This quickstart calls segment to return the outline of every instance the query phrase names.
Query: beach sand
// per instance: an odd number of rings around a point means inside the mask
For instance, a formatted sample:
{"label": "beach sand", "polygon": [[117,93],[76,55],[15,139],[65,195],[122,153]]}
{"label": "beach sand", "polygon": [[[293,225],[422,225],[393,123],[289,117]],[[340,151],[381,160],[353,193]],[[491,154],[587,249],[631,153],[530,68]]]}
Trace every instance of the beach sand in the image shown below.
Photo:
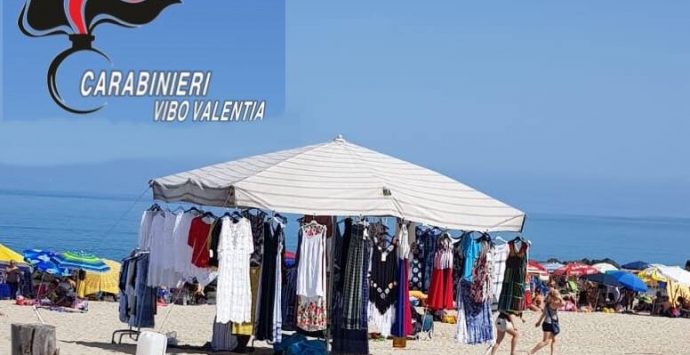
{"label": "beach sand", "polygon": [[[557,354],[690,354],[690,319],[674,319],[644,316],[595,313],[589,314],[561,312],[561,334],[558,338]],[[125,336],[122,346],[110,344],[112,330],[125,328],[117,319],[117,303],[91,302],[89,313],[71,313],[40,310],[41,315],[47,324],[55,325],[62,355],[99,354],[134,354],[135,344]],[[176,331],[179,343],[200,346],[210,340],[212,323],[215,311],[214,306],[169,306],[160,308],[156,320],[156,330],[164,332]],[[370,341],[371,354],[484,354],[487,347],[457,344],[453,338],[455,325],[435,323],[435,335],[431,341],[408,341],[406,350],[392,349],[392,341]],[[10,354],[10,323],[37,323],[38,319],[31,307],[16,306],[8,301],[0,301],[0,312],[5,313],[0,318],[0,354]],[[526,323],[518,325],[521,335],[519,347],[523,354],[541,338],[542,332],[533,326],[538,317],[536,313],[526,313]],[[257,354],[272,354],[266,342],[256,342]],[[169,353],[184,354],[201,354],[205,352],[169,349]],[[509,341],[504,341],[498,354],[509,354]],[[540,353],[548,355],[548,348]]]}

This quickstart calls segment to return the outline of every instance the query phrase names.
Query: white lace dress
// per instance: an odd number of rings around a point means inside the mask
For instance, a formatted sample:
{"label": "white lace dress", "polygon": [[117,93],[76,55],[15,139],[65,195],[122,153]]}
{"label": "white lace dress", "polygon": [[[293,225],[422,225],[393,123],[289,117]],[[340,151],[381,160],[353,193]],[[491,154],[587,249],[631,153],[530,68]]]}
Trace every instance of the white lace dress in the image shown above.
{"label": "white lace dress", "polygon": [[250,222],[247,218],[242,218],[235,222],[229,217],[223,217],[221,221],[222,225],[218,248],[219,259],[216,302],[217,315],[216,322],[221,323],[245,323],[251,321],[251,307],[252,299],[250,277],[250,257],[254,249]]}

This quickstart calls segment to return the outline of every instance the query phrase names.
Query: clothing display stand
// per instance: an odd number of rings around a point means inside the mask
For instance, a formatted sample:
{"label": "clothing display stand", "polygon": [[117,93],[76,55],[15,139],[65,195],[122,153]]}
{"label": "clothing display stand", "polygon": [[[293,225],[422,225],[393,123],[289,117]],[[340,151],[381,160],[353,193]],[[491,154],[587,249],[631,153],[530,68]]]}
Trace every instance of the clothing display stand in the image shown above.
{"label": "clothing display stand", "polygon": [[[127,320],[128,328],[124,329],[120,329],[113,331],[111,338],[111,343],[114,344],[122,344],[122,339],[126,334],[131,340],[138,341],[139,337],[141,333],[142,323],[142,319],[140,318],[131,323],[137,323],[133,325],[129,322],[131,318]],[[135,259],[149,253],[148,251],[143,251],[137,248],[135,248],[129,255],[126,259]],[[122,273],[125,272],[124,267],[121,271],[120,278],[122,277]],[[115,339],[119,334],[118,342],[116,343]],[[128,297],[121,293],[120,297]],[[123,263],[124,266],[124,260]]]}
{"label": "clothing display stand", "polygon": [[[138,341],[138,338],[141,332],[141,328],[139,327],[138,326],[136,330],[131,326],[130,325],[128,329],[123,329],[115,330],[112,334],[111,343],[114,344],[121,344],[123,336],[128,335],[130,339],[135,340],[133,341]],[[119,339],[117,343],[115,342],[115,338],[119,333]]]}

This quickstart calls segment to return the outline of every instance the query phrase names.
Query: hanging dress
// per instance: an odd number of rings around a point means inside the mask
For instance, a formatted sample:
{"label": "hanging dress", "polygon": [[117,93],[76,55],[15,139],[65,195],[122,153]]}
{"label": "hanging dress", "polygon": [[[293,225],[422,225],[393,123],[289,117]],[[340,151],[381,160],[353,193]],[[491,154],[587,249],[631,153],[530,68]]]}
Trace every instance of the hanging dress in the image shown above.
{"label": "hanging dress", "polygon": [[159,211],[150,210],[146,210],[142,215],[140,223],[139,235],[138,240],[138,248],[142,250],[150,250],[151,242],[151,227],[154,215]]}
{"label": "hanging dress", "polygon": [[493,249],[494,267],[492,272],[493,274],[493,302],[498,303],[502,290],[504,278],[505,276],[506,262],[509,252],[509,248],[508,244],[502,244],[500,245],[496,245]]}
{"label": "hanging dress", "polygon": [[439,239],[434,258],[433,267],[427,303],[429,308],[433,310],[453,309],[453,251],[451,242],[449,237],[444,237]]}
{"label": "hanging dress", "polygon": [[455,260],[456,263],[459,263],[457,272],[459,275],[459,280],[456,292],[457,322],[455,338],[458,343],[469,344],[467,314],[472,311],[467,303],[470,299],[469,296],[471,284],[473,265],[480,247],[479,243],[471,236],[471,233],[464,233],[461,238],[460,242],[456,243],[455,250],[460,256],[459,260]]}
{"label": "hanging dress", "polygon": [[490,251],[490,246],[488,242],[474,242],[479,246],[476,262],[472,270],[473,276],[473,281],[461,280],[461,287],[462,304],[466,325],[466,335],[465,342],[468,344],[475,344],[488,343],[493,341],[493,327],[491,307],[491,298],[489,294],[485,294],[484,291],[491,288],[490,278],[484,276],[489,274],[490,264],[490,260],[487,256]]}
{"label": "hanging dress", "polygon": [[395,303],[397,296],[397,292],[398,284],[396,278],[397,266],[398,262],[394,243],[382,249],[381,244],[385,244],[385,236],[381,243],[372,248],[371,269],[369,283],[369,319],[376,327],[383,337],[388,337],[391,333],[395,311]]}
{"label": "hanging dress", "polygon": [[[368,271],[368,265],[365,255],[367,248],[367,244],[368,232],[365,226],[361,224],[354,224],[351,228],[351,235],[350,242],[348,246],[344,275],[342,281],[343,304],[342,319],[344,329],[362,329],[361,325],[366,321],[366,316],[362,319],[363,314],[366,314],[366,307],[364,301],[369,298],[364,296],[364,291],[369,289],[365,276]],[[363,270],[363,264],[367,267]]]}
{"label": "hanging dress", "polygon": [[150,233],[150,253],[147,280],[147,285],[151,287],[157,287],[161,286],[161,279],[163,264],[163,246],[165,242],[165,234],[166,218],[170,213],[163,211],[157,211],[152,218]]}
{"label": "hanging dress", "polygon": [[222,226],[218,244],[218,252],[219,260],[216,302],[217,322],[222,323],[232,322],[237,323],[251,322],[251,304],[252,298],[250,276],[250,256],[253,251],[253,245],[250,222],[245,217],[235,221],[226,216],[221,218]]}
{"label": "hanging dress", "polygon": [[[359,315],[364,318],[362,325],[357,319],[359,326],[354,329],[346,329],[344,317],[345,307],[344,297],[346,289],[352,291],[352,283],[355,278],[347,277],[346,270],[356,272],[360,280],[365,280],[368,272],[368,252],[366,248],[360,249],[362,253],[358,267],[352,263],[350,257],[355,255],[350,253],[352,243],[363,243],[365,229],[360,225],[353,226],[352,219],[348,218],[344,223],[344,233],[340,236],[340,229],[336,228],[334,276],[334,295],[332,320],[333,336],[333,345],[330,353],[341,355],[349,354],[356,355],[369,355],[368,340],[368,326],[366,317],[361,314],[367,307],[361,307]],[[366,281],[359,284],[359,296],[366,297],[368,289]],[[359,298],[360,302],[366,298]]]}
{"label": "hanging dress", "polygon": [[464,232],[460,237],[458,242],[453,244],[453,289],[454,293],[452,298],[457,301],[458,297],[458,291],[460,288],[460,280],[462,279],[464,270],[464,254],[463,247],[465,238],[469,238],[470,234],[469,232]]}
{"label": "hanging dress", "polygon": [[297,285],[296,289],[297,299],[297,304],[296,321],[297,327],[307,331],[317,331],[326,329],[326,294],[325,245],[326,227],[315,223],[310,223],[303,226],[300,230],[302,234],[302,241],[300,247],[300,258],[297,273]]}
{"label": "hanging dress", "polygon": [[397,235],[398,243],[397,253],[398,261],[397,275],[396,277],[398,285],[397,290],[395,306],[395,317],[392,329],[392,334],[397,337],[406,337],[411,334],[412,330],[411,315],[409,296],[409,262],[410,250],[408,228],[405,223],[400,223]]}
{"label": "hanging dress", "polygon": [[410,276],[411,284],[411,289],[421,291],[425,293],[429,291],[431,280],[431,275],[433,271],[433,263],[436,250],[436,245],[439,235],[435,233],[433,229],[422,226],[417,226],[415,231],[416,235],[414,247],[413,246],[412,271]]}
{"label": "hanging dress", "polygon": [[525,285],[527,262],[527,257],[528,243],[522,242],[519,250],[515,250],[515,241],[508,242],[509,248],[509,253],[506,262],[506,266],[503,283],[499,300],[498,309],[500,311],[520,313],[525,309]]}
{"label": "hanging dress", "polygon": [[263,251],[261,278],[259,294],[259,304],[257,308],[258,314],[258,320],[256,326],[255,338],[258,340],[274,340],[273,334],[274,330],[274,315],[275,299],[281,297],[277,292],[275,283],[277,272],[281,264],[276,264],[277,260],[275,256],[279,255],[279,251],[283,233],[282,226],[278,224],[274,230],[270,222],[264,223],[263,241],[264,243],[262,247]]}

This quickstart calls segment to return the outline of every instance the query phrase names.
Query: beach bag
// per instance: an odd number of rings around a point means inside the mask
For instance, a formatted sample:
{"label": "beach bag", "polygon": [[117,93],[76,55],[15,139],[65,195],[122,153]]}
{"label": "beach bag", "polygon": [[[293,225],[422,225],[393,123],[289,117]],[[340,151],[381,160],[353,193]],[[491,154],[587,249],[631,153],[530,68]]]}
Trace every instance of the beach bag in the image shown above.
{"label": "beach bag", "polygon": [[434,322],[434,318],[432,313],[426,310],[422,316],[421,322],[419,322],[420,325],[419,338],[423,340],[430,340],[433,338]]}

